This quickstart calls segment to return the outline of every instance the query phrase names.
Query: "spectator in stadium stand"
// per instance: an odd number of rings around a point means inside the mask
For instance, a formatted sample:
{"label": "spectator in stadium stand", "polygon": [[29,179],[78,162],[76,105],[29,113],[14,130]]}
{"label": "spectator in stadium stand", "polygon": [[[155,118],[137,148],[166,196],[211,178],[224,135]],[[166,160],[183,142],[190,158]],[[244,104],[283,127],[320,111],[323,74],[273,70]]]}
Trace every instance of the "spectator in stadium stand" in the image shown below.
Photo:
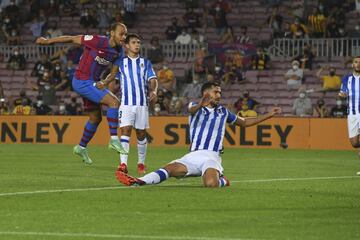
{"label": "spectator in stadium stand", "polygon": [[305,69],[312,70],[313,61],[315,57],[315,51],[310,44],[306,43],[304,45],[302,54],[296,57],[295,60],[299,61],[300,63],[300,67],[301,69]]}
{"label": "spectator in stadium stand", "polygon": [[133,27],[134,24],[136,20],[136,13],[135,4],[135,0],[123,0],[124,12],[125,10],[124,17],[124,21],[126,25],[130,28]]}
{"label": "spectator in stadium stand", "polygon": [[2,31],[3,31],[6,38],[11,34],[12,30],[17,30],[18,28],[17,23],[12,20],[11,20],[9,16],[5,15],[3,20],[2,23],[2,27],[1,25]]}
{"label": "spectator in stadium stand", "polygon": [[268,17],[267,22],[267,23],[269,27],[272,31],[272,34],[273,38],[281,38],[282,32],[282,27],[283,17],[278,13],[279,7],[277,6],[273,8],[272,11],[271,15]]}
{"label": "spectator in stadium stand", "polygon": [[49,61],[48,56],[48,55],[44,53],[41,55],[41,59],[36,62],[33,69],[31,73],[31,76],[35,76],[39,78],[41,78],[43,74],[45,69],[52,70],[53,66],[51,62]]}
{"label": "spectator in stadium stand", "polygon": [[307,38],[308,36],[308,31],[307,27],[303,24],[301,22],[299,18],[296,18],[293,24],[291,24],[290,28],[292,35],[294,39],[300,39]]}
{"label": "spectator in stadium stand", "polygon": [[168,112],[170,107],[169,104],[170,104],[170,100],[167,96],[166,98],[165,92],[161,89],[159,89],[157,95],[158,96],[157,101],[154,107],[154,109],[157,105],[159,108],[159,113],[162,115]]}
{"label": "spectator in stadium stand", "polygon": [[191,44],[200,44],[204,43],[205,39],[204,35],[203,35],[198,31],[195,29],[193,29],[191,33]]}
{"label": "spectator in stadium stand", "polygon": [[106,31],[110,24],[111,18],[111,17],[107,11],[106,10],[104,4],[98,3],[97,6],[98,6],[96,16],[97,14],[97,19],[98,23],[97,28],[99,29],[99,33],[101,34],[105,34]]}
{"label": "spectator in stadium stand", "polygon": [[312,106],[310,98],[308,98],[306,94],[306,90],[304,88],[300,87],[299,92],[299,97],[294,100],[292,111],[294,115],[301,117],[305,117],[312,116],[313,112]]}
{"label": "spectator in stadium stand", "polygon": [[196,28],[197,28],[201,27],[200,20],[200,16],[196,13],[195,13],[193,8],[188,8],[187,7],[186,12],[183,16],[183,20],[186,28],[193,30]]}
{"label": "spectator in stadium stand", "polygon": [[0,115],[10,115],[9,107],[7,103],[5,98],[0,98]]}
{"label": "spectator in stadium stand", "polygon": [[206,66],[204,60],[208,53],[207,48],[204,46],[200,47],[202,48],[197,49],[195,53],[194,68],[194,73],[198,74],[201,76],[203,76],[205,73],[206,75]]}
{"label": "spectator in stadium stand", "polygon": [[310,32],[310,36],[314,38],[321,38],[325,36],[326,24],[327,19],[324,14],[320,13],[321,12],[317,9],[319,8],[313,8],[313,12],[312,14],[308,16],[308,24]]}
{"label": "spectator in stadium stand", "polygon": [[295,60],[293,60],[291,64],[292,65],[291,69],[288,70],[285,75],[285,79],[287,80],[287,86],[291,88],[295,88],[297,89],[301,86],[303,78],[304,73],[303,69],[300,68],[300,64],[299,61]]}
{"label": "spectator in stadium stand", "polygon": [[57,111],[55,111],[55,115],[68,115],[66,111],[66,107],[64,102],[62,100],[59,104]]}
{"label": "spectator in stadium stand", "polygon": [[294,18],[303,19],[304,17],[304,1],[302,0],[295,0],[291,2],[292,4],[291,8],[291,12],[292,16],[296,17]]}
{"label": "spectator in stadium stand", "polygon": [[17,115],[30,115],[34,114],[34,110],[31,106],[31,104],[27,99],[23,99],[20,105],[15,106],[15,108],[13,110],[12,114]]}
{"label": "spectator in stadium stand", "polygon": [[343,102],[342,98],[338,97],[336,99],[336,104],[331,110],[331,117],[340,118],[345,118],[347,115],[347,108],[345,104]]}
{"label": "spectator in stadium stand", "polygon": [[283,38],[292,39],[293,37],[293,35],[291,31],[291,27],[290,23],[286,22],[284,23],[284,27],[279,38]]}
{"label": "spectator in stadium stand", "polygon": [[48,28],[45,35],[46,35],[47,38],[53,38],[58,37],[63,35],[63,33],[57,26],[57,22],[53,21],[48,24]]}
{"label": "spectator in stadium stand", "polygon": [[[245,90],[240,98],[235,102],[233,106],[237,113],[238,112],[244,110],[254,110],[256,113],[256,109],[257,107],[260,103],[251,97],[250,96],[250,92],[247,90]],[[244,105],[246,105],[245,109],[244,106]]]}
{"label": "spectator in stadium stand", "polygon": [[56,85],[60,84],[61,82],[66,81],[67,83],[66,74],[63,70],[61,65],[60,62],[56,62],[53,69],[52,70],[50,74],[51,78],[50,80],[51,84]]}
{"label": "spectator in stadium stand", "polygon": [[[322,89],[319,89],[324,92],[331,91],[337,91],[340,89],[341,85],[341,79],[337,74],[336,76],[336,71],[335,67],[334,67],[327,65],[324,67],[319,67],[321,68],[317,71],[316,75],[323,83]],[[322,75],[323,70],[328,70],[328,74],[326,75]]]}
{"label": "spectator in stadium stand", "polygon": [[44,104],[42,96],[37,96],[37,101],[34,105],[35,113],[37,115],[50,115],[52,112],[52,110],[48,105]]}
{"label": "spectator in stadium stand", "polygon": [[38,84],[33,86],[33,90],[37,90],[39,94],[43,99],[43,103],[46,105],[55,105],[57,102],[56,91],[62,88],[66,83],[66,81],[62,81],[62,82],[56,85],[51,83],[51,75],[49,70],[45,70],[43,74],[41,79],[39,79]]}
{"label": "spectator in stadium stand", "polygon": [[235,38],[233,28],[232,26],[227,26],[226,29],[220,37],[219,43],[220,42],[222,44],[230,44],[235,43]]}
{"label": "spectator in stadium stand", "polygon": [[30,31],[31,29],[32,34],[35,38],[35,39],[41,36],[42,36],[43,28],[43,27],[45,23],[46,22],[40,21],[39,21],[37,16],[34,16],[32,20],[32,22],[30,26]]}
{"label": "spectator in stadium stand", "polygon": [[187,99],[187,100],[197,98],[199,97],[199,94],[201,89],[202,83],[200,76],[201,75],[195,74],[193,76],[192,82],[188,84],[187,83],[181,95],[181,96]]}
{"label": "spectator in stadium stand", "polygon": [[174,90],[175,81],[175,77],[174,72],[170,69],[169,68],[168,63],[165,59],[162,64],[162,69],[160,69],[157,73],[159,87],[171,92]]}
{"label": "spectator in stadium stand", "polygon": [[246,79],[243,76],[240,68],[237,68],[237,66],[233,64],[228,71],[224,74],[222,78],[222,82],[227,85],[228,84],[232,84],[241,83],[241,82]]}
{"label": "spectator in stadium stand", "polygon": [[80,115],[82,114],[81,107],[81,106],[78,102],[77,104],[77,99],[76,97],[72,97],[71,99],[65,106],[66,111],[68,115]]}
{"label": "spectator in stadium stand", "polygon": [[30,98],[28,97],[27,97],[25,89],[21,89],[19,95],[19,97],[14,100],[14,106],[16,106],[21,105],[26,99],[26,103],[27,102],[31,105],[32,102]]}
{"label": "spectator in stadium stand", "polygon": [[9,45],[9,46],[13,45],[17,46],[22,44],[20,34],[19,36],[18,30],[14,29],[13,28],[8,36],[7,34],[7,45]]}
{"label": "spectator in stadium stand", "polygon": [[258,46],[256,54],[253,56],[252,57],[252,61],[251,59],[252,65],[252,69],[255,70],[266,70],[270,68],[270,57],[265,53],[263,48]]}
{"label": "spectator in stadium stand", "polygon": [[237,116],[242,117],[257,117],[257,115],[258,115],[256,111],[249,109],[247,103],[246,105],[246,101],[245,101],[242,106],[241,110],[237,112]]}
{"label": "spectator in stadium stand", "polygon": [[123,22],[123,18],[120,11],[116,13],[115,14],[113,18],[112,17],[111,24],[112,24],[116,22]]}
{"label": "spectator in stadium stand", "polygon": [[326,27],[326,37],[329,38],[338,38],[340,37],[339,26],[337,23],[335,18],[331,17],[330,18]]}
{"label": "spectator in stadium stand", "polygon": [[176,39],[178,35],[180,35],[182,31],[182,27],[178,25],[178,21],[176,17],[173,17],[171,20],[171,25],[167,27],[166,31],[165,32],[167,40],[174,40]]}
{"label": "spectator in stadium stand", "polygon": [[163,54],[162,49],[159,43],[159,38],[155,36],[153,36],[150,41],[150,44],[147,51],[147,56],[150,61],[154,64],[162,62],[164,58]]}
{"label": "spectator in stadium stand", "polygon": [[220,83],[222,78],[225,73],[225,71],[223,67],[219,64],[216,64],[218,65],[215,65],[214,69],[214,73],[213,75],[215,82],[219,82]]}
{"label": "spectator in stadium stand", "polygon": [[26,66],[26,60],[24,56],[20,51],[19,48],[15,47],[14,49],[13,47],[12,53],[9,58],[7,65],[7,69],[12,70],[24,70]]}
{"label": "spectator in stadium stand", "polygon": [[355,26],[350,30],[348,36],[349,34],[349,38],[360,38],[360,22],[357,22]]}
{"label": "spectator in stadium stand", "polygon": [[328,117],[329,113],[327,107],[326,107],[324,99],[318,99],[317,102],[316,106],[313,109],[313,113],[312,115],[313,117],[322,118]]}
{"label": "spectator in stadium stand", "polygon": [[5,14],[9,16],[11,20],[17,23],[19,23],[20,8],[17,5],[15,0],[10,0],[10,4],[3,9]]}
{"label": "spectator in stadium stand", "polygon": [[227,1],[223,0],[216,0],[210,7],[209,11],[208,9],[209,14],[213,16],[215,26],[216,30],[216,34],[220,36],[223,34],[226,29],[226,28],[228,25],[227,19],[227,15],[230,11],[231,9],[230,5]]}
{"label": "spectator in stadium stand", "polygon": [[183,45],[187,45],[191,43],[191,35],[189,34],[187,29],[183,28],[180,35],[177,36],[175,40],[175,43]]}
{"label": "spectator in stadium stand", "polygon": [[96,29],[97,23],[95,16],[94,16],[92,11],[87,8],[86,8],[81,12],[80,17],[80,25],[85,28],[87,29],[91,27]]}

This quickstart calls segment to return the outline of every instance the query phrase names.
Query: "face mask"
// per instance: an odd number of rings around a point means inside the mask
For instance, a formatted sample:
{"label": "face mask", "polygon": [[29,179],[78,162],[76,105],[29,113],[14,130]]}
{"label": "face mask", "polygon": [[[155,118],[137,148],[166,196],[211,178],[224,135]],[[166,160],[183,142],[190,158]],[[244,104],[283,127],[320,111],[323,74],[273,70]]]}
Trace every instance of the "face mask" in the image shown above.
{"label": "face mask", "polygon": [[17,51],[15,51],[14,54],[16,56],[20,53]]}
{"label": "face mask", "polygon": [[293,65],[292,67],[294,71],[295,69],[295,71],[299,69],[299,66],[298,65]]}
{"label": "face mask", "polygon": [[160,112],[161,108],[160,110],[160,105],[158,104],[156,104],[154,108],[155,113],[156,112]]}
{"label": "face mask", "polygon": [[342,105],[342,101],[341,100],[337,100],[339,101],[336,101],[337,106],[341,106]]}
{"label": "face mask", "polygon": [[65,111],[65,106],[64,105],[60,105],[59,107],[59,111]]}
{"label": "face mask", "polygon": [[60,70],[60,66],[56,66],[55,68],[56,70]]}
{"label": "face mask", "polygon": [[11,34],[12,36],[16,36],[16,32],[13,31]]}
{"label": "face mask", "polygon": [[216,7],[215,9],[216,11],[220,11],[220,7]]}
{"label": "face mask", "polygon": [[39,107],[42,106],[43,102],[42,100],[38,100],[37,103],[38,108]]}
{"label": "face mask", "polygon": [[360,30],[360,26],[358,25],[356,25],[355,28],[356,31],[359,31]]}
{"label": "face mask", "polygon": [[221,68],[217,66],[216,68],[215,66],[215,71],[218,72],[219,72]]}
{"label": "face mask", "polygon": [[50,85],[46,85],[44,86],[45,90],[49,90],[51,88]]}
{"label": "face mask", "polygon": [[9,20],[8,18],[4,20],[5,23],[9,23],[10,22],[10,18]]}
{"label": "face mask", "polygon": [[196,84],[200,81],[197,80],[193,80],[193,84]]}
{"label": "face mask", "polygon": [[167,70],[168,68],[165,64],[163,67],[164,70]]}
{"label": "face mask", "polygon": [[305,98],[305,93],[300,93],[299,96],[301,98]]}

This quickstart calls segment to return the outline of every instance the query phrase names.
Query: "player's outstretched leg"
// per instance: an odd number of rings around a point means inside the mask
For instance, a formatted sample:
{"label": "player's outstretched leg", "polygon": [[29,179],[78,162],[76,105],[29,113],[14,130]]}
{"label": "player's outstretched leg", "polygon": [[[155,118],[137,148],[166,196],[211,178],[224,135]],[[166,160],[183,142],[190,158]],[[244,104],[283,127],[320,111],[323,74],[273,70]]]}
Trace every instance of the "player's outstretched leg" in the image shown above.
{"label": "player's outstretched leg", "polygon": [[101,121],[101,112],[100,114],[98,110],[97,111],[89,112],[89,120],[86,124],[84,128],[83,134],[79,144],[74,147],[73,149],[73,153],[81,157],[82,159],[85,164],[92,164],[92,161],[88,155],[87,149],[87,145],[94,135],[97,129],[97,128]]}

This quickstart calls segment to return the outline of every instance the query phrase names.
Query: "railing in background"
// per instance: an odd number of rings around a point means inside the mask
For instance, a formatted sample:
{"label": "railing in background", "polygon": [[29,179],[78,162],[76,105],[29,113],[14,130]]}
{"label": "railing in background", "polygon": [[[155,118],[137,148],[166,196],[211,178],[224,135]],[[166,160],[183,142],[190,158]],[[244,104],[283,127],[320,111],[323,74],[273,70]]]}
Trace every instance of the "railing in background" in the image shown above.
{"label": "railing in background", "polygon": [[[46,53],[50,56],[54,55],[58,51],[71,47],[72,45],[67,44],[43,46],[37,45],[26,45],[14,46],[0,45],[0,52],[3,56],[5,61],[7,61],[12,53],[14,48],[17,47],[20,53],[24,54],[26,59],[34,61],[39,60],[42,53]],[[186,45],[176,44],[172,42],[162,42],[161,45],[164,57],[169,59],[183,61],[191,61],[194,59],[196,50],[200,48],[200,44],[192,44]],[[142,47],[142,52],[146,58],[148,49],[147,45]]]}
{"label": "railing in background", "polygon": [[313,39],[274,39],[273,44],[269,49],[271,56],[276,57],[294,57],[298,55],[302,54],[302,50],[305,44],[310,44],[315,51],[318,57],[342,57],[360,55],[360,38],[315,38]]}

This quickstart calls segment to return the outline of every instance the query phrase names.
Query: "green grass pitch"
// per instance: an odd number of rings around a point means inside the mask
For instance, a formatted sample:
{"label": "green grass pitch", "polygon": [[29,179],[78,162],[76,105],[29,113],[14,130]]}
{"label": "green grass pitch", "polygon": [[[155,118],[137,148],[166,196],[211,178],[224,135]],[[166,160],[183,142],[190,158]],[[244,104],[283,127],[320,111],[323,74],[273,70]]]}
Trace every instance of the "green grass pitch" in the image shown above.
{"label": "green grass pitch", "polygon": [[[128,239],[211,240],[216,239],[233,240],[247,239],[251,240],[320,239],[360,239],[360,177],[356,177],[355,173],[360,170],[360,162],[355,151],[266,150],[252,149],[227,149],[222,157],[226,175],[231,181],[230,188],[212,189],[202,188],[201,178],[191,178],[180,180],[172,179],[156,186],[134,187],[123,187],[116,180],[114,174],[118,159],[117,155],[102,146],[89,146],[89,153],[95,163],[91,166],[85,166],[79,159],[72,155],[72,146],[62,145],[14,145],[0,144],[0,239],[9,240],[28,240],[89,239],[93,240],[106,239]],[[149,146],[147,162],[148,170],[154,170],[168,162],[181,156],[186,153],[186,148],[157,148]],[[129,161],[130,173],[135,174],[137,149],[133,146]]]}

